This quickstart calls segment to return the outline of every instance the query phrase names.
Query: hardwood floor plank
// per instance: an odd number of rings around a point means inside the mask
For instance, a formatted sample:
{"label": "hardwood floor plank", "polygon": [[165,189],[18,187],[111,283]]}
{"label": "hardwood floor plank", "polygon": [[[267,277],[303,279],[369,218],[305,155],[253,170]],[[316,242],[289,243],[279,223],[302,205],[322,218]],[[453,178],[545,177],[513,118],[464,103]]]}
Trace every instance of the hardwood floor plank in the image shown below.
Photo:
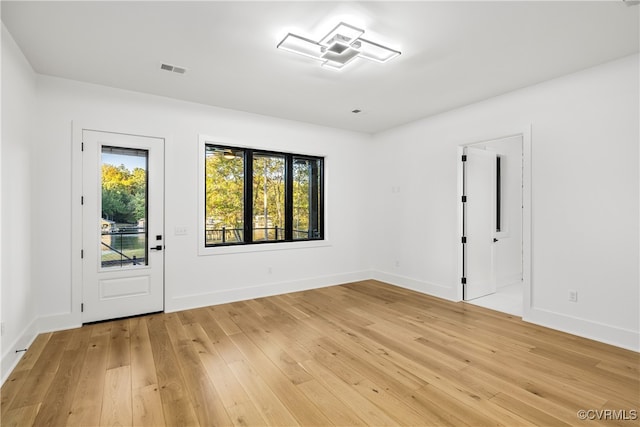
{"label": "hardwood floor plank", "polygon": [[245,360],[232,362],[229,366],[233,373],[245,390],[264,419],[271,425],[297,426],[299,424],[277,396],[273,392],[253,367],[249,365]]}
{"label": "hardwood floor plank", "polygon": [[[558,419],[542,410],[527,404],[505,393],[499,393],[491,399],[493,403],[513,411],[538,425],[545,426],[566,426],[570,427],[572,424]],[[576,417],[576,421],[578,421],[577,416]]]}
{"label": "hardwood floor plank", "polygon": [[109,348],[109,355],[107,369],[112,369],[130,365],[130,344],[129,323],[129,319],[115,320],[111,326],[111,342]]}
{"label": "hardwood floor plank", "polygon": [[3,426],[91,426],[114,425],[165,426],[279,426],[283,425],[350,426],[372,425],[439,426],[559,426],[563,425],[628,426],[631,420],[578,420],[577,410],[632,411],[640,408],[640,354],[521,321],[516,317],[464,303],[455,303],[371,280],[209,307],[92,324],[78,329],[39,335],[0,389],[0,421]]}
{"label": "hardwood floor plank", "polygon": [[597,363],[596,368],[626,377],[631,380],[632,384],[640,375],[640,356],[635,362],[637,364],[633,364],[626,362],[615,362],[608,360],[604,360]]}
{"label": "hardwood floor plank", "polygon": [[8,411],[13,401],[18,394],[29,374],[29,370],[24,370],[16,371],[14,370],[7,379],[2,387],[0,394],[0,415]]}
{"label": "hardwood floor plank", "polygon": [[100,421],[100,426],[129,426],[133,424],[132,407],[131,384],[131,369],[129,365],[108,369],[105,375],[103,399]]}
{"label": "hardwood floor plank", "polygon": [[266,421],[260,414],[240,383],[234,375],[226,362],[220,355],[217,348],[219,345],[214,344],[200,324],[185,325],[185,331],[194,344],[200,359],[207,373],[209,379],[213,384],[233,424],[237,426],[246,426],[267,425]]}
{"label": "hardwood floor plank", "polygon": [[[350,369],[366,373],[369,378],[375,378],[375,382],[383,387],[385,391],[395,396],[409,406],[416,412],[426,419],[430,419],[433,415],[427,407],[418,404],[415,396],[417,387],[408,388],[395,379],[403,376],[393,375],[393,371],[389,371],[387,375],[383,372],[379,372],[371,368],[367,369],[366,358],[362,358],[349,355],[349,349],[357,348],[353,344],[348,342],[341,348],[330,346],[326,347],[328,338],[325,338],[320,346],[325,347],[326,351],[331,353],[335,358],[343,358],[348,365]],[[475,391],[466,393],[465,388],[469,387],[469,380],[463,381],[459,381],[457,387],[448,389],[450,393],[466,404],[474,408],[478,413],[506,420],[508,425],[510,420],[512,425],[514,421],[512,416],[499,408],[487,408],[480,400]],[[404,373],[398,368],[405,363],[401,363],[395,367],[397,373]],[[421,388],[429,384],[423,381],[422,383],[415,382]],[[523,420],[515,420],[520,425],[524,425]],[[450,378],[455,372],[450,371],[447,374]],[[383,357],[390,357],[389,353],[385,352]],[[336,339],[336,335],[333,335],[332,341]],[[453,376],[454,379],[460,379],[457,376]],[[403,424],[410,424],[407,421]],[[381,359],[380,355],[376,359]]]}
{"label": "hardwood floor plank", "polygon": [[47,345],[53,333],[44,333],[37,336],[34,341],[29,348],[29,351],[24,354],[18,363],[13,372],[18,372],[26,370],[31,370],[39,359],[44,349]]}
{"label": "hardwood floor plank", "polygon": [[168,317],[167,322],[167,329],[172,342],[177,343],[176,354],[179,365],[186,384],[192,405],[201,426],[218,425],[231,425],[232,423],[224,407],[220,397],[201,362],[197,351],[183,326],[176,317]]}
{"label": "hardwood floor plank", "polygon": [[284,339],[280,335],[271,333],[271,330],[277,329],[278,322],[265,322],[256,312],[248,311],[244,316],[236,318],[235,321],[240,331],[245,331],[244,335],[249,337],[254,344],[269,358],[271,362],[275,365],[290,379],[293,384],[298,384],[312,379],[312,376],[307,373],[287,351],[287,349],[294,348],[296,344],[290,340]]}
{"label": "hardwood floor plank", "polygon": [[160,314],[147,317],[148,330],[153,354],[165,421],[166,425],[199,426],[192,404],[189,400],[187,386],[182,376],[172,342],[166,328],[166,315]]}
{"label": "hardwood floor plank", "polygon": [[231,318],[227,317],[221,317],[216,320],[224,332],[227,336],[233,335],[242,332]]}
{"label": "hardwood floor plank", "polygon": [[40,408],[40,403],[29,405],[16,408],[10,410],[2,413],[2,420],[1,425],[4,427],[19,427],[36,425],[35,420]]}
{"label": "hardwood floor plank", "polygon": [[232,341],[243,353],[250,362],[252,369],[276,395],[281,403],[287,408],[300,425],[308,426],[317,425],[321,426],[331,424],[326,417],[318,408],[303,395],[298,393],[293,382],[289,380],[277,366],[244,334],[236,334],[231,337]]}
{"label": "hardwood floor plank", "polygon": [[388,382],[378,375],[373,379],[366,377],[354,368],[353,364],[344,363],[338,355],[342,350],[331,345],[326,348],[327,342],[319,343],[314,352],[314,358],[361,395],[378,407],[380,412],[384,413],[393,419],[400,425],[420,425],[423,421],[423,417],[409,405],[402,400],[394,397],[395,392],[389,392],[391,388],[387,386]]}
{"label": "hardwood floor plank", "polygon": [[130,319],[130,360],[132,368],[132,389],[142,388],[157,384],[157,378],[154,358],[147,325],[147,321],[144,317]]}
{"label": "hardwood floor plank", "polygon": [[88,344],[91,332],[90,328],[80,329],[75,330],[63,355],[57,372],[44,398],[37,416],[34,422],[36,425],[59,426],[63,426],[67,424],[67,420],[72,413],[71,409],[75,392],[81,377],[81,371],[85,358]]}
{"label": "hardwood floor plank", "polygon": [[368,425],[375,426],[394,426],[398,424],[397,421],[392,418],[347,384],[330,370],[320,363],[313,359],[302,362],[305,369],[312,373],[319,383],[329,390],[353,411]]}
{"label": "hardwood floor plank", "polygon": [[88,343],[90,339],[93,334],[93,325],[88,325],[87,327],[83,328],[74,329],[72,334],[65,348],[65,351],[78,351],[83,352],[87,350]]}
{"label": "hardwood floor plank", "polygon": [[67,330],[53,334],[47,344],[29,372],[28,376],[8,409],[19,408],[25,406],[31,406],[42,402],[56,374],[60,362],[64,353],[65,347],[73,334],[73,330]]}
{"label": "hardwood floor plank", "polygon": [[102,399],[104,392],[104,381],[107,369],[108,351],[110,343],[110,333],[95,334],[95,330],[93,330],[92,335],[87,345],[87,349],[86,354],[71,407],[69,417],[67,420],[67,426],[86,426],[99,425],[102,405]]}
{"label": "hardwood floor plank", "polygon": [[[576,416],[577,409],[568,407],[562,402],[558,402],[538,395],[528,390],[521,388],[510,379],[509,375],[503,376],[498,376],[488,373],[483,370],[473,367],[469,367],[464,370],[470,375],[474,375],[483,381],[495,384],[496,388],[501,388],[505,394],[517,401],[524,402],[529,406],[554,418],[558,424],[566,424],[571,425],[577,421]],[[506,409],[512,408],[520,415],[526,418],[528,413],[518,412],[518,406],[508,406]],[[527,418],[529,420],[536,423],[540,421],[536,418]]]}
{"label": "hardwood floor plank", "polygon": [[157,384],[154,384],[132,389],[132,417],[134,426],[162,427],[166,426],[159,389]]}
{"label": "hardwood floor plank", "polygon": [[192,312],[194,321],[201,325],[203,327],[212,343],[216,344],[222,340],[226,342],[227,334],[223,328],[219,324],[215,315],[216,311],[209,308],[202,308],[189,311]]}
{"label": "hardwood floor plank", "polygon": [[316,380],[312,380],[297,385],[296,387],[311,401],[324,412],[333,425],[338,426],[363,426],[367,425],[353,410],[344,404],[340,398],[334,395],[334,393],[323,386]]}
{"label": "hardwood floor plank", "polygon": [[132,412],[133,424],[137,426],[161,427],[165,425],[164,417],[152,349],[148,331],[146,318],[138,317],[130,320],[130,331],[132,386]]}
{"label": "hardwood floor plank", "polygon": [[[402,366],[394,360],[390,349],[385,348],[381,343],[371,340],[350,329],[343,329],[331,334],[331,339],[342,346],[342,356],[352,361],[360,361],[358,368],[366,375],[384,374],[394,382],[394,388],[403,389],[405,394],[409,395],[411,391],[424,386],[428,383]],[[320,328],[322,326],[317,322],[306,322],[314,327]]]}
{"label": "hardwood floor plank", "polygon": [[[555,377],[545,374],[539,369],[529,369],[523,364],[522,360],[511,355],[505,355],[497,353],[491,357],[475,357],[469,367],[463,370],[463,377],[470,377],[479,379],[482,384],[497,391],[505,390],[505,384],[500,381],[517,385],[517,393],[530,393],[532,399],[550,399],[556,404],[550,411],[555,414],[563,414],[557,416],[571,418],[580,407],[598,407],[602,400],[591,393],[586,393],[574,388],[569,384],[557,381]],[[469,375],[469,370],[480,367],[481,365],[482,372],[492,376],[493,381],[489,381],[484,377]]]}
{"label": "hardwood floor plank", "polygon": [[289,315],[299,320],[308,318],[310,315],[301,310],[294,304],[286,302],[286,299],[279,295],[271,298],[272,303],[278,305],[281,309],[286,311]]}

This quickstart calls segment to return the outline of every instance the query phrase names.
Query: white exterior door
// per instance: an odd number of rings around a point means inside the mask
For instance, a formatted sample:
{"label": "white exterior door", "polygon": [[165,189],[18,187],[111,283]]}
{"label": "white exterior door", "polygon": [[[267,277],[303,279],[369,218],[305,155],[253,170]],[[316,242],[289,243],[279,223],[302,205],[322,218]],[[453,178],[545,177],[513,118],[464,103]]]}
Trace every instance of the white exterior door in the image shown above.
{"label": "white exterior door", "polygon": [[83,308],[82,319],[84,323],[160,311],[164,309],[164,139],[87,130],[83,130],[83,276]]}
{"label": "white exterior door", "polygon": [[466,159],[464,166],[465,194],[466,198],[465,207],[463,212],[466,242],[464,251],[465,277],[464,299],[469,300],[491,294],[496,292],[495,261],[496,211],[496,153],[477,148],[468,147],[465,149]]}

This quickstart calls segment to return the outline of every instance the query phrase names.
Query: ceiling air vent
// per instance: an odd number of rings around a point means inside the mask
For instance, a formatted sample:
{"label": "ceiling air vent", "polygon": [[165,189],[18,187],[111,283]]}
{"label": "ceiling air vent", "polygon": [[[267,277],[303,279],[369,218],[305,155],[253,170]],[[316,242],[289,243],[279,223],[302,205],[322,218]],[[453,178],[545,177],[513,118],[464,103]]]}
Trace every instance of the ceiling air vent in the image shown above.
{"label": "ceiling air vent", "polygon": [[161,70],[170,71],[180,74],[183,74],[188,70],[184,67],[182,67],[164,63],[161,63],[160,68]]}

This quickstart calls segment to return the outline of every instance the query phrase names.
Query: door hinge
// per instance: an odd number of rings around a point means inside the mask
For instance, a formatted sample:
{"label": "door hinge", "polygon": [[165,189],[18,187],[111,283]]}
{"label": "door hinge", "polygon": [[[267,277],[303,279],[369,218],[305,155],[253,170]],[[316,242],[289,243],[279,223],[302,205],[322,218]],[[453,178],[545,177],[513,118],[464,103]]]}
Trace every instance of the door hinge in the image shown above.
{"label": "door hinge", "polygon": [[82,142],[81,145],[81,151],[84,151],[84,142]]}
{"label": "door hinge", "polygon": [[466,236],[462,236],[461,241],[461,243],[465,244],[466,242],[467,244],[467,238]]}
{"label": "door hinge", "polygon": [[84,205],[84,196],[81,196],[81,205]]}
{"label": "door hinge", "polygon": [[467,155],[462,155],[462,159],[461,157],[462,162],[466,162],[467,160]]}
{"label": "door hinge", "polygon": [[467,201],[467,196],[462,196],[461,201],[462,199],[462,203],[466,203]]}
{"label": "door hinge", "polygon": [[84,257],[84,251],[82,248],[81,253],[81,259],[85,258]]}
{"label": "door hinge", "polygon": [[466,284],[466,277],[462,277],[461,279],[461,283],[464,284]]}
{"label": "door hinge", "polygon": [[81,312],[84,312],[84,305],[85,304],[81,303]]}

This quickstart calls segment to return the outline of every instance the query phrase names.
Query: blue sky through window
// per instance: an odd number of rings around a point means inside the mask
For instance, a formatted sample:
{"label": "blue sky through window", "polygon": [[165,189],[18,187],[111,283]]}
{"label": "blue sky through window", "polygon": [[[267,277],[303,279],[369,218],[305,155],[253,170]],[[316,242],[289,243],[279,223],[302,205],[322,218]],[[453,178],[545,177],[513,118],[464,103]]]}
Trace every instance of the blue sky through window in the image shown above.
{"label": "blue sky through window", "polygon": [[129,155],[109,153],[102,152],[102,164],[109,164],[117,167],[123,164],[129,171],[133,171],[136,168],[141,168],[146,170],[146,157],[134,155]]}

